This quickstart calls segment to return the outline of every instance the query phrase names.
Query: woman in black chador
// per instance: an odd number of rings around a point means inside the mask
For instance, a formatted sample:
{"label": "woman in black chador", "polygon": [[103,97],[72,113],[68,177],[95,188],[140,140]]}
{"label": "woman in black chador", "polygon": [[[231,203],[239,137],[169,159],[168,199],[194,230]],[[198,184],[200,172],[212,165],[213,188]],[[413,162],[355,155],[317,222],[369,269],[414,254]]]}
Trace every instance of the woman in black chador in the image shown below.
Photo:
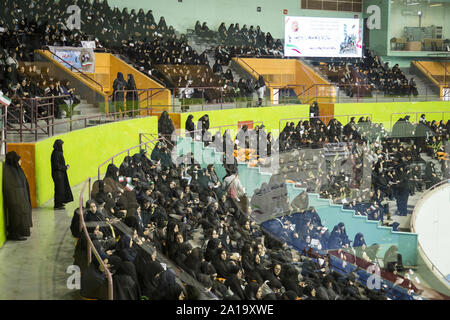
{"label": "woman in black chador", "polygon": [[51,162],[52,178],[54,182],[55,189],[54,190],[54,209],[63,209],[65,203],[73,202],[73,197],[72,193],[68,179],[67,172],[69,165],[66,165],[65,160],[63,155],[63,151],[62,146],[64,142],[58,138],[54,143],[53,147],[54,149],[51,155]]}
{"label": "woman in black chador", "polygon": [[26,240],[26,237],[30,236],[30,229],[32,226],[32,210],[31,206],[28,181],[20,165],[21,164],[20,157],[16,152],[12,151],[6,154],[6,158],[3,175],[3,194],[7,219],[7,228],[8,234],[7,238],[10,240]]}

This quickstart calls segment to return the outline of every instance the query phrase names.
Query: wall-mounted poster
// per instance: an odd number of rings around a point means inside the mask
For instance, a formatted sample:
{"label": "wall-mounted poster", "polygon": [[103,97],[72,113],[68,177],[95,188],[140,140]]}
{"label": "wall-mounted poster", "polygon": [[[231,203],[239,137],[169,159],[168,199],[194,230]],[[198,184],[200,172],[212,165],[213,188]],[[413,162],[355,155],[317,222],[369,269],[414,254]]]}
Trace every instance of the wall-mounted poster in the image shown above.
{"label": "wall-mounted poster", "polygon": [[306,17],[297,17],[287,16],[285,19],[285,42],[284,55],[290,57],[362,57],[362,28],[360,19],[344,18],[328,18]]}
{"label": "wall-mounted poster", "polygon": [[49,46],[50,52],[54,54],[54,59],[73,71],[74,72],[94,73],[95,69],[95,56],[93,48],[67,47],[57,47]]}

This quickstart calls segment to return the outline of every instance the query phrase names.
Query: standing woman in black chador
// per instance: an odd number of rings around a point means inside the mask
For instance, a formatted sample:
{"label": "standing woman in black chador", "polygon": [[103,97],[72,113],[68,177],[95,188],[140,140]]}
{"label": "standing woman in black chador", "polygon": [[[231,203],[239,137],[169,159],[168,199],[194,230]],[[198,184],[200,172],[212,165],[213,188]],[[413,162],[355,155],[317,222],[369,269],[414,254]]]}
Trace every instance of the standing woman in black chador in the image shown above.
{"label": "standing woman in black chador", "polygon": [[27,179],[21,167],[21,162],[20,157],[16,152],[12,151],[6,154],[6,158],[3,175],[3,195],[7,219],[7,239],[12,240],[26,240],[26,237],[30,236],[30,229],[32,226],[32,209],[30,199],[29,187]]}
{"label": "standing woman in black chador", "polygon": [[127,111],[132,111],[130,112],[129,112],[129,116],[133,116],[139,112],[135,113],[139,108],[139,97],[134,77],[132,74],[128,74],[128,81],[126,89],[127,90],[126,97]]}
{"label": "standing woman in black chador", "polygon": [[171,141],[172,134],[174,133],[175,129],[175,128],[171,119],[167,111],[163,111],[159,120],[158,121],[158,132],[160,136],[168,140],[169,141]]}
{"label": "standing woman in black chador", "polygon": [[124,90],[126,90],[128,85],[124,78],[122,73],[118,71],[117,76],[118,77],[114,80],[113,85],[113,94],[112,101],[114,102],[115,108],[115,112],[119,112],[120,110],[120,118],[122,117],[122,113],[124,110]]}
{"label": "standing woman in black chador", "polygon": [[194,138],[195,125],[194,122],[191,120],[193,119],[193,115],[189,115],[185,123],[185,126],[186,136],[190,136],[193,140]]}
{"label": "standing woman in black chador", "polygon": [[63,155],[63,151],[62,147],[64,142],[58,138],[54,143],[53,147],[54,149],[51,155],[51,162],[52,178],[54,182],[55,189],[54,190],[54,209],[63,209],[65,203],[73,202],[73,197],[72,193],[68,179],[67,173],[67,169],[69,169],[69,165],[66,165],[65,160]]}

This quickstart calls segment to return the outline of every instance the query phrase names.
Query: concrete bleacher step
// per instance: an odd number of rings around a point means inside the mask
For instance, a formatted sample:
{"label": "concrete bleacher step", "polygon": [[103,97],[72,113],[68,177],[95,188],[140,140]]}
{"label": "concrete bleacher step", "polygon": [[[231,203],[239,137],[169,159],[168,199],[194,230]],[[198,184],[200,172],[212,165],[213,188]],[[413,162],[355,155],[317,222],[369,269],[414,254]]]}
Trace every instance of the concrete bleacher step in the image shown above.
{"label": "concrete bleacher step", "polygon": [[419,95],[420,96],[433,95],[437,95],[439,94],[439,90],[436,86],[432,85],[428,79],[422,74],[411,68],[401,68],[401,72],[402,70],[409,81],[413,76],[416,83]]}
{"label": "concrete bleacher step", "polygon": [[89,104],[84,101],[80,101],[82,102],[78,105],[74,107],[72,115],[83,115],[98,114],[99,112],[98,108],[93,105],[94,104]]}
{"label": "concrete bleacher step", "polygon": [[[352,240],[357,232],[363,233],[367,243],[377,243],[384,246],[384,249],[393,244],[398,245],[399,249],[403,253],[404,263],[414,265],[417,261],[417,244],[417,234],[405,232],[396,232],[392,231],[392,227],[383,226],[377,221],[370,220],[365,216],[357,215],[354,210],[350,210],[344,209],[342,205],[334,204],[327,199],[322,199],[319,194],[308,193],[309,205],[315,207],[321,217],[323,224],[330,230],[341,221],[347,226],[347,233]],[[213,147],[204,147],[203,143],[199,141],[194,141],[190,138],[184,138],[180,137],[177,146],[178,156],[187,152],[193,152],[195,158],[203,167],[210,163],[214,163],[217,175],[222,179],[225,174],[222,164],[222,153],[218,153]],[[238,163],[239,179],[245,188],[247,196],[251,198],[256,189],[260,187],[262,183],[268,183],[272,173],[266,170],[262,171],[260,167],[252,167],[247,163]],[[296,196],[305,191],[305,189],[296,187],[293,183],[286,183],[289,200],[294,201]],[[259,223],[274,218],[271,214],[267,216],[256,217]],[[410,219],[411,215],[405,217]]]}

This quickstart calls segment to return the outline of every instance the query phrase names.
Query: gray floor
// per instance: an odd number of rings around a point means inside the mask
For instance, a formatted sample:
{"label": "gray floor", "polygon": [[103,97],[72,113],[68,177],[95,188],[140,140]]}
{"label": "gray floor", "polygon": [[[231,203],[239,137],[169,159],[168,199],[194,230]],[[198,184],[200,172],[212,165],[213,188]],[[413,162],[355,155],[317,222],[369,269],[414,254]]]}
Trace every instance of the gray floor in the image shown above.
{"label": "gray floor", "polygon": [[74,210],[78,207],[79,197],[81,186],[77,186],[72,189],[75,201],[67,205],[65,210],[53,210],[53,200],[46,203],[41,207],[33,210],[33,226],[30,237],[25,241],[6,241],[0,251],[0,300],[67,300],[80,299],[78,290],[68,289],[66,283],[70,274],[66,273],[67,268],[73,264],[73,256],[75,245],[75,241],[69,229]]}

